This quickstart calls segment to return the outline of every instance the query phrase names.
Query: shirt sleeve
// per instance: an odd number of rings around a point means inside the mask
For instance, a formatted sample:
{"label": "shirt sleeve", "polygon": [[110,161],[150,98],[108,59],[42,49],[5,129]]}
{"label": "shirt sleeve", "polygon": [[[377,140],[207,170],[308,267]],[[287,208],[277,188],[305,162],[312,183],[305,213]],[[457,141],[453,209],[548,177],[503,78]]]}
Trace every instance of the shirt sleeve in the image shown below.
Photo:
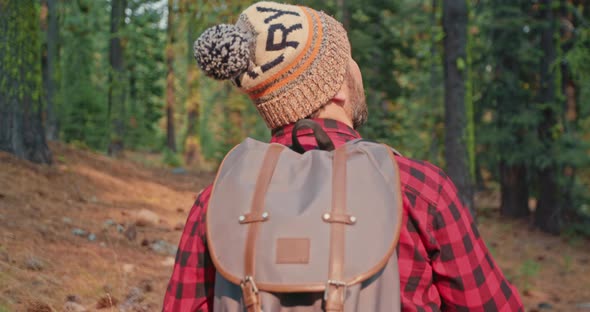
{"label": "shirt sleeve", "polygon": [[523,311],[523,306],[517,290],[509,283],[493,259],[479,234],[475,223],[471,215],[458,198],[456,186],[445,174],[440,184],[439,195],[436,208],[430,213],[429,224],[433,239],[429,246],[433,271],[433,281],[438,290],[442,300],[442,311]]}
{"label": "shirt sleeve", "polygon": [[163,311],[184,311],[207,312],[213,310],[213,295],[215,276],[215,270],[210,257],[206,244],[205,215],[212,187],[208,187],[199,194],[190,212],[180,240],[174,266],[173,272],[164,298]]}

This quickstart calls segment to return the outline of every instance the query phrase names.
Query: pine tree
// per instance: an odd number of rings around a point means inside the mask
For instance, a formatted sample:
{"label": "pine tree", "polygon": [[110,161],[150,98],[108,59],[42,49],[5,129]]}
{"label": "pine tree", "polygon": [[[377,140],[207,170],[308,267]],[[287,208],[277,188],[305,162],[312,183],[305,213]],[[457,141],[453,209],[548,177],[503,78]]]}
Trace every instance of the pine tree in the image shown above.
{"label": "pine tree", "polygon": [[108,113],[109,118],[111,121],[111,132],[110,143],[108,149],[108,153],[115,156],[121,153],[124,148],[124,141],[126,126],[125,87],[126,81],[125,77],[124,56],[124,52],[121,40],[121,32],[124,26],[125,20],[125,11],[127,4],[127,0],[111,0],[111,12],[110,31],[111,35],[109,53],[109,57],[111,70],[109,76]]}
{"label": "pine tree", "polygon": [[164,58],[166,41],[166,31],[160,27],[162,12],[156,5],[159,0],[128,0],[128,22],[126,26],[127,45],[125,51],[125,62],[128,79],[128,92],[129,122],[126,134],[126,143],[130,148],[154,150],[162,144],[153,138],[159,134],[158,122],[163,115],[164,99],[164,88],[166,73],[166,67]]}
{"label": "pine tree", "polygon": [[562,193],[559,179],[561,175],[559,167],[555,159],[556,153],[554,131],[559,122],[558,118],[559,110],[557,103],[556,84],[556,73],[559,67],[552,67],[556,59],[556,42],[554,38],[555,34],[556,20],[553,10],[554,0],[541,0],[540,18],[543,24],[541,32],[541,48],[543,52],[540,70],[540,86],[539,99],[542,117],[538,130],[539,136],[542,146],[542,152],[546,161],[541,161],[538,171],[539,191],[539,196],[537,208],[535,212],[535,225],[547,232],[558,234],[561,228],[562,198]]}
{"label": "pine tree", "polygon": [[108,16],[106,8],[106,1],[99,1],[82,0],[61,3],[60,46],[58,95],[56,99],[56,107],[59,107],[58,122],[60,126],[61,139],[66,142],[99,150],[105,150],[109,142],[109,122],[107,114],[108,85],[103,84],[108,73],[108,56],[98,52],[108,51]]}
{"label": "pine tree", "polygon": [[174,8],[174,0],[168,0],[167,29],[166,63],[168,72],[167,75],[166,98],[166,145],[171,151],[176,152],[175,125],[174,121],[175,95],[175,83],[174,62],[175,58],[174,51],[175,38],[174,15],[175,15]]}
{"label": "pine tree", "polygon": [[44,97],[45,103],[45,112],[46,116],[45,121],[46,130],[48,139],[52,141],[58,139],[59,135],[57,110],[56,101],[57,89],[56,76],[58,68],[58,48],[59,36],[58,31],[57,0],[43,0],[42,4],[46,13],[44,24],[42,26],[43,30],[46,34],[46,38],[44,43],[42,68],[43,72]]}
{"label": "pine tree", "polygon": [[[490,73],[480,104],[484,121],[478,133],[482,133],[481,143],[489,146],[483,156],[492,170],[497,171],[501,189],[501,214],[513,218],[525,217],[529,215],[528,201],[529,195],[528,171],[532,160],[538,150],[535,134],[537,115],[533,103],[536,92],[533,86],[536,74],[535,70],[538,66],[538,50],[535,46],[536,37],[532,32],[531,26],[533,22],[528,1],[499,0],[486,2],[483,10],[490,10],[489,18],[483,21],[484,32],[489,42],[481,70]],[[517,146],[521,148],[509,148]]]}
{"label": "pine tree", "polygon": [[187,113],[187,127],[184,141],[185,159],[185,164],[190,165],[194,160],[199,158],[200,150],[200,141],[198,138],[198,123],[200,116],[199,112],[200,108],[199,83],[199,70],[195,63],[192,48],[194,42],[197,38],[198,34],[201,29],[200,24],[196,15],[204,15],[200,12],[205,6],[198,6],[195,0],[183,0],[187,19],[187,46],[188,50],[187,57],[187,93],[186,107]]}
{"label": "pine tree", "polygon": [[0,47],[0,150],[12,153],[19,157],[38,163],[52,163],[51,153],[45,141],[45,132],[41,118],[42,109],[41,100],[42,89],[41,76],[41,50],[39,34],[39,7],[35,0],[5,0],[0,2],[0,38],[3,43]]}
{"label": "pine tree", "polygon": [[466,107],[466,84],[468,67],[467,58],[467,40],[468,9],[466,0],[445,0],[443,4],[443,26],[445,34],[444,44],[445,50],[444,60],[445,82],[445,147],[446,171],[457,187],[461,198],[475,218],[475,211],[473,201],[473,185],[468,156],[467,145],[467,127],[468,123]]}
{"label": "pine tree", "polygon": [[563,80],[562,86],[564,90],[565,140],[561,147],[563,152],[559,154],[563,159],[565,167],[564,172],[565,179],[564,184],[565,197],[564,208],[564,216],[565,221],[584,232],[590,223],[590,214],[586,208],[590,198],[588,191],[590,187],[590,180],[586,179],[590,162],[590,157],[586,152],[590,146],[589,138],[590,128],[590,29],[588,22],[590,18],[590,4],[581,0],[563,1],[561,10],[562,22],[562,40],[563,58],[562,62]]}

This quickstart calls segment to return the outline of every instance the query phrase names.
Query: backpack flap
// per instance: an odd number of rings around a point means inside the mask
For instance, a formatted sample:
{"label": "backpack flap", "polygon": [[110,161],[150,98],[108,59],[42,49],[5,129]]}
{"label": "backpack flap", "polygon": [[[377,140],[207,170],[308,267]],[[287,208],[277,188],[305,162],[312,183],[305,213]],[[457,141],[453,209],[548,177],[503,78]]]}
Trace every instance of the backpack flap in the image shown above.
{"label": "backpack flap", "polygon": [[[370,278],[384,268],[396,247],[401,221],[402,204],[398,169],[390,149],[378,144],[367,142],[347,144],[333,152],[313,150],[300,155],[279,144],[267,144],[247,138],[226,156],[215,180],[207,214],[207,243],[213,262],[221,276],[234,284],[268,292],[322,292],[332,284],[352,285]],[[341,261],[333,262],[334,230],[343,232],[340,243]],[[338,151],[345,156],[342,161],[346,174],[341,177],[333,171],[334,156]],[[341,267],[339,280],[329,280],[335,266]],[[333,201],[341,201],[343,209],[334,214]],[[333,192],[338,185],[346,191]]]}

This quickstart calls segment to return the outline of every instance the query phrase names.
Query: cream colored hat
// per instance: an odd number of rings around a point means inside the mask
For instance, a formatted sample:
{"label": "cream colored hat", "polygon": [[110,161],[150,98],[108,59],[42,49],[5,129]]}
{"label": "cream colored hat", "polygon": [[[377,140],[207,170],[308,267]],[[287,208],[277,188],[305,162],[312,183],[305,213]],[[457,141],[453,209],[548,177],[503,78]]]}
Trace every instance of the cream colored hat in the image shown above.
{"label": "cream colored hat", "polygon": [[346,31],[339,22],[324,13],[306,7],[268,2],[258,2],[245,10],[235,25],[222,24],[207,29],[194,43],[194,52],[198,65],[208,76],[220,80],[230,79],[252,99],[269,128],[274,129],[306,117],[325,104],[336,94],[343,84],[351,53]]}

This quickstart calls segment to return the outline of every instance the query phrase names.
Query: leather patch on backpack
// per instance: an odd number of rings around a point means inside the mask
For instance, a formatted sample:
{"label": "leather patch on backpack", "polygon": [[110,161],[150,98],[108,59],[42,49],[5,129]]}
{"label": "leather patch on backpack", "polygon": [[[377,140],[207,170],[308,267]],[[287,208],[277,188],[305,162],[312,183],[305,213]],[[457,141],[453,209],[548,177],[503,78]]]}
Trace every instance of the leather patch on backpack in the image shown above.
{"label": "leather patch on backpack", "polygon": [[276,245],[276,264],[308,264],[310,255],[310,239],[306,238],[278,238]]}

